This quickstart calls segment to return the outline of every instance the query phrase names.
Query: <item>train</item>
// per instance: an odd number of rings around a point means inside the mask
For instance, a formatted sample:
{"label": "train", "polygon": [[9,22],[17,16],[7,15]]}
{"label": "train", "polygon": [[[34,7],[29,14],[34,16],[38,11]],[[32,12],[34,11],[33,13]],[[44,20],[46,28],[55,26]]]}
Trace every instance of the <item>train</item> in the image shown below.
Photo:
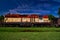
{"label": "train", "polygon": [[14,14],[6,14],[5,16],[4,14],[4,18],[3,22],[0,22],[0,26],[4,26],[8,27],[6,26],[11,27],[16,27],[14,26],[19,27],[39,27],[37,26],[42,27],[46,27],[44,26],[49,27],[53,27],[51,26],[59,27],[60,25],[60,18],[56,18],[52,20],[49,19],[48,15],[43,15],[43,16],[35,14],[27,15]]}

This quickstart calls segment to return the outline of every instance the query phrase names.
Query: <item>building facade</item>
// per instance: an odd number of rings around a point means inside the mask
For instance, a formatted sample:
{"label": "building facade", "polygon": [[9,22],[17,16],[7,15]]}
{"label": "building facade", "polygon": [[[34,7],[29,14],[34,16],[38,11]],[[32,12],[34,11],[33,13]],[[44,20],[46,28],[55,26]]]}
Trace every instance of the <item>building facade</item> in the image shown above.
{"label": "building facade", "polygon": [[50,21],[47,15],[45,15],[41,18],[43,19],[40,19],[39,15],[33,14],[29,15],[25,15],[15,14],[7,14],[6,16],[5,14],[4,22],[33,22],[31,23],[38,22],[50,22]]}

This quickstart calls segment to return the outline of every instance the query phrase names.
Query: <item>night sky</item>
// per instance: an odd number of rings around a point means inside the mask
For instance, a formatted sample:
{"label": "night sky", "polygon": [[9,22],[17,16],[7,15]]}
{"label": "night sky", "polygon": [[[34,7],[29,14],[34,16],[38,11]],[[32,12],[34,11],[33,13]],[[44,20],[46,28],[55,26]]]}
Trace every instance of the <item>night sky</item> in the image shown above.
{"label": "night sky", "polygon": [[55,16],[58,16],[57,12],[58,14],[58,9],[60,6],[60,0],[0,0],[0,15],[3,15],[9,12],[14,13],[29,14],[33,14],[32,13],[45,15],[47,14],[51,14]]}

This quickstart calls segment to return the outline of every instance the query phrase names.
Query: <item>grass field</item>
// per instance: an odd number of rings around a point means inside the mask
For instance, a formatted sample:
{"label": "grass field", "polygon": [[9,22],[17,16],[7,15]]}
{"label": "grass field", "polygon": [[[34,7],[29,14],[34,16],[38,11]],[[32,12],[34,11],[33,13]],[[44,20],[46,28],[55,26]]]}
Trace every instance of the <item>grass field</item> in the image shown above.
{"label": "grass field", "polygon": [[60,32],[0,32],[0,40],[60,40]]}
{"label": "grass field", "polygon": [[[14,27],[0,27],[0,40],[60,40],[60,28],[26,28]],[[29,32],[27,32],[28,29]],[[25,33],[25,31],[26,31],[26,32]],[[32,32],[31,33],[31,31],[32,31]]]}
{"label": "grass field", "polygon": [[53,28],[55,27],[51,28],[45,28],[47,27],[43,28],[38,28],[40,27],[36,28],[38,27],[33,28],[35,27],[28,28],[24,28],[16,27],[0,27],[0,32],[60,32],[60,28]]}

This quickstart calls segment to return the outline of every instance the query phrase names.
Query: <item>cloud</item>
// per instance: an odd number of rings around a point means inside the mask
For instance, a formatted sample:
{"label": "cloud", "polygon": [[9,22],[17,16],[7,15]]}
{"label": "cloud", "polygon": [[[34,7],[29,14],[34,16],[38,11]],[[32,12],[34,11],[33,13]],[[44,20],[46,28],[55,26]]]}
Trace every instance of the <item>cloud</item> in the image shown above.
{"label": "cloud", "polygon": [[[9,10],[9,12],[11,12],[11,13],[17,13],[20,12],[20,13],[40,13],[40,14],[54,14],[54,13],[56,14],[57,12],[56,12],[58,10],[58,7],[60,7],[60,1],[59,0],[9,0],[9,1],[7,0],[6,1],[3,0],[3,1],[0,1],[0,3],[1,5],[0,5],[0,10],[2,8],[3,11],[4,12],[5,9],[6,11]],[[4,2],[3,2],[4,1]],[[59,1],[59,2],[58,2]],[[2,6],[3,5],[3,6]]]}
{"label": "cloud", "polygon": [[15,14],[13,13],[17,13],[17,11],[15,10],[9,10],[9,12]]}

